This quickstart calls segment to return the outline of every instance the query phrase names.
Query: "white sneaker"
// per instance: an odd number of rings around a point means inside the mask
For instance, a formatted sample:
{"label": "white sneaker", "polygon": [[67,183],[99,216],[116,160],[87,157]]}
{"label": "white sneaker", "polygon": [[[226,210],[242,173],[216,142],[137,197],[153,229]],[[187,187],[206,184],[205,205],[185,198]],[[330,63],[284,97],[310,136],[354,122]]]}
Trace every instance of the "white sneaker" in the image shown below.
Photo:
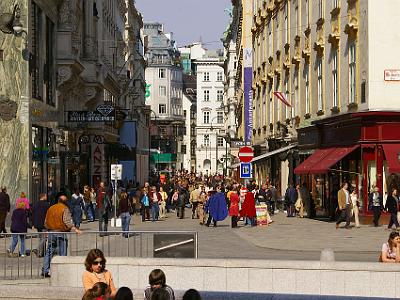
{"label": "white sneaker", "polygon": [[25,257],[26,255],[25,254],[21,254],[20,257]]}

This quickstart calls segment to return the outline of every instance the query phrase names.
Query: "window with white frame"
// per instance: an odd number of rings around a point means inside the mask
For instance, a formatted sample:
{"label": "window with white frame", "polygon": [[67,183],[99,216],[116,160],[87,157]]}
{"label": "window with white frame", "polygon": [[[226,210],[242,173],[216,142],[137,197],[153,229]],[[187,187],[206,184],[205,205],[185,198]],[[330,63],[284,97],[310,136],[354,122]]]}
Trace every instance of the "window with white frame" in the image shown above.
{"label": "window with white frame", "polygon": [[223,147],[224,145],[224,141],[223,137],[217,137],[217,146],[219,147]]}
{"label": "window with white frame", "polygon": [[205,124],[209,124],[210,122],[210,113],[209,111],[205,111],[204,113],[203,111],[203,123]]}
{"label": "window with white frame", "polygon": [[273,101],[273,87],[272,80],[269,85],[269,92],[268,90],[269,98],[269,123],[272,124],[273,124],[273,114],[274,110]]}
{"label": "window with white frame", "polygon": [[164,68],[160,68],[159,71],[159,78],[162,79],[166,78],[166,70]]}
{"label": "window with white frame", "polygon": [[259,88],[258,90],[258,98],[257,96],[258,102],[257,100],[258,104],[258,108],[256,112],[257,120],[258,118],[257,123],[257,127],[261,127],[261,120],[262,116],[261,109],[261,92]]}
{"label": "window with white frame", "polygon": [[[290,104],[290,99],[291,99],[290,95],[289,86],[289,76],[285,76],[285,95],[286,99]],[[288,119],[289,117],[289,107],[287,105],[283,105],[285,106],[285,119]]]}
{"label": "window with white frame", "polygon": [[290,38],[289,37],[289,15],[289,2],[286,2],[284,8],[284,17],[285,29],[284,27],[285,33],[285,44],[289,43]]}
{"label": "window with white frame", "polygon": [[340,0],[332,0],[332,5],[333,9],[338,8],[339,8],[340,2]]}
{"label": "window with white frame", "polygon": [[294,76],[293,80],[294,88],[294,105],[292,105],[292,110],[291,108],[292,113],[291,115],[293,119],[296,115],[300,115],[299,102],[299,71],[300,70],[296,69],[293,76]]}
{"label": "window with white frame", "polygon": [[333,83],[332,81],[333,86],[332,93],[333,91],[332,98],[332,105],[333,107],[337,107],[339,106],[338,101],[338,49],[334,49],[333,53],[332,54],[332,77]]}
{"label": "window with white frame", "polygon": [[166,114],[166,105],[164,104],[159,104],[159,114]]}
{"label": "window with white frame", "polygon": [[265,120],[266,118],[266,87],[264,84],[263,88],[262,101],[263,101],[262,110],[262,124],[260,125],[265,126],[266,124]]}
{"label": "window with white frame", "polygon": [[210,91],[208,90],[204,90],[204,92],[203,97],[204,95],[203,100],[207,102],[210,101]]}
{"label": "window with white frame", "polygon": [[224,123],[224,119],[223,112],[219,111],[218,113],[217,111],[217,122],[218,124],[222,124]]}
{"label": "window with white frame", "polygon": [[166,96],[166,86],[159,86],[159,96]]}
{"label": "window with white frame", "polygon": [[318,0],[318,9],[319,17],[320,19],[324,17],[324,8],[323,4],[325,0]]}
{"label": "window with white frame", "polygon": [[217,81],[223,81],[223,72],[217,72]]}
{"label": "window with white frame", "polygon": [[223,90],[217,90],[217,101],[223,101]]}
{"label": "window with white frame", "polygon": [[[277,120],[280,121],[281,121],[282,116],[281,115],[281,109],[282,103],[281,101],[277,101],[276,106],[277,116]],[[280,92],[281,92],[280,79],[280,78],[278,75],[276,78],[275,91]]]}
{"label": "window with white frame", "polygon": [[268,56],[273,56],[273,49],[272,51],[273,47],[273,35],[272,31],[271,24],[272,21],[271,20],[268,24]]}
{"label": "window with white frame", "polygon": [[356,101],[356,42],[354,41],[349,44],[349,96],[349,103],[355,103]]}
{"label": "window with white frame", "polygon": [[322,58],[318,58],[317,63],[317,77],[318,80],[317,85],[318,92],[317,105],[317,109],[318,111],[322,111],[323,109],[323,68],[322,70],[323,64]]}
{"label": "window with white frame", "polygon": [[204,134],[203,141],[204,146],[210,146],[210,138],[208,134],[206,134],[205,136]]}
{"label": "window with white frame", "polygon": [[309,74],[310,69],[310,65],[308,62],[304,67],[305,88],[305,112],[306,114],[310,114],[310,78]]}
{"label": "window with white frame", "polygon": [[209,81],[210,80],[210,76],[209,72],[204,72],[203,77],[203,81]]}
{"label": "window with white frame", "polygon": [[295,11],[295,15],[296,32],[297,35],[300,35],[300,26],[301,28],[300,22],[300,18],[301,16],[299,14],[299,8],[297,3],[296,2]]}
{"label": "window with white frame", "polygon": [[307,27],[310,27],[310,2],[309,0],[305,0],[305,7],[306,17]]}
{"label": "window with white frame", "polygon": [[276,30],[275,30],[277,37],[277,42],[276,46],[277,45],[276,49],[281,46],[281,39],[282,33],[280,29],[280,21],[279,17],[280,11],[279,9],[276,13]]}

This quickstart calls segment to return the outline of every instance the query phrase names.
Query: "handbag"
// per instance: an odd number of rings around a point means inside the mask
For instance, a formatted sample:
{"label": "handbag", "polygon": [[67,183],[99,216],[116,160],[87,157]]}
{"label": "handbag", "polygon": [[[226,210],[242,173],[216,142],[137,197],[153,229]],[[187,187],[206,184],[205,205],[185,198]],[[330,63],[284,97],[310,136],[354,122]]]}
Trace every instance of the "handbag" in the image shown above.
{"label": "handbag", "polygon": [[128,200],[128,211],[130,215],[133,215],[135,212],[134,206],[131,202],[131,201]]}
{"label": "handbag", "polygon": [[300,198],[298,198],[295,204],[295,208],[296,210],[300,210],[300,209],[302,205],[302,199]]}

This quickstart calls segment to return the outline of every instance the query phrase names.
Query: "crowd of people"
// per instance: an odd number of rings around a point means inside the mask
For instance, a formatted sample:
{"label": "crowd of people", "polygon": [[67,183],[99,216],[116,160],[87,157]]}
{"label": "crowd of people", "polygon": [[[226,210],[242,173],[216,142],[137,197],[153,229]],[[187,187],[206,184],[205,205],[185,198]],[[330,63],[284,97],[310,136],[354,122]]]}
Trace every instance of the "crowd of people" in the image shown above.
{"label": "crowd of people", "polygon": [[[185,219],[185,210],[191,210],[191,219],[197,219],[200,225],[217,227],[219,222],[230,216],[232,228],[257,225],[258,212],[256,206],[261,204],[266,208],[263,212],[268,225],[272,222],[272,217],[278,208],[287,212],[287,217],[315,218],[315,209],[311,195],[306,186],[290,184],[282,199],[278,196],[278,192],[273,183],[268,181],[259,187],[254,180],[245,185],[218,175],[212,176],[199,176],[186,172],[177,172],[173,177],[151,183],[146,182],[142,188],[137,185],[118,183],[115,191],[113,186],[101,182],[96,188],[85,185],[82,189],[76,187],[72,193],[65,187],[48,201],[48,194],[40,193],[38,201],[30,201],[23,192],[16,201],[11,217],[12,240],[7,250],[12,256],[19,242],[20,244],[18,256],[22,257],[26,256],[25,236],[29,228],[48,233],[40,235],[39,247],[30,251],[40,257],[44,257],[43,276],[50,277],[50,263],[54,254],[67,255],[68,239],[64,232],[73,231],[80,235],[82,219],[91,222],[98,220],[99,235],[107,235],[109,217],[113,214],[121,219],[123,236],[128,237],[132,215],[140,214],[142,222],[150,221],[155,222],[166,218],[167,214],[175,214],[178,219]],[[384,204],[382,195],[376,186],[369,195],[369,207],[373,212],[373,225],[378,226],[382,210],[390,213],[389,230],[394,226],[400,230],[398,189],[392,189]],[[338,202],[336,228],[345,221],[345,228],[351,228],[350,221],[354,215],[355,227],[360,227],[359,216],[360,203],[356,189],[349,190],[349,184],[345,182],[337,194]],[[0,235],[7,233],[5,221],[12,208],[6,188],[2,186],[0,194]],[[398,242],[390,242],[388,248],[392,249]],[[394,256],[392,252],[388,257]]]}
{"label": "crowd of people", "polygon": [[[121,300],[132,300],[134,299],[132,291],[127,287],[121,287],[117,290],[115,286],[111,272],[106,269],[106,259],[102,251],[98,249],[93,249],[88,252],[84,265],[86,266],[82,276],[82,281],[84,290],[84,294],[82,300],[106,300],[110,299]],[[160,269],[155,269],[150,272],[148,279],[149,286],[145,288],[143,294],[145,300],[176,300],[174,289],[167,284],[165,273]],[[183,296],[182,300],[201,300],[200,292],[190,288]]]}

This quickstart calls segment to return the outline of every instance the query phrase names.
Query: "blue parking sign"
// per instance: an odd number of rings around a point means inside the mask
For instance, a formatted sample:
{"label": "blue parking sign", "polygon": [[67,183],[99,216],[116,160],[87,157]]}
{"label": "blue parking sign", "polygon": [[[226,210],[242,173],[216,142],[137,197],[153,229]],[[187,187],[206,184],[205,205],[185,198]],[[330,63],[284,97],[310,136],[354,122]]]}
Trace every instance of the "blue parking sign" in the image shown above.
{"label": "blue parking sign", "polygon": [[251,163],[242,163],[244,162],[240,163],[240,178],[244,178],[249,179],[247,178],[252,178],[252,167]]}

